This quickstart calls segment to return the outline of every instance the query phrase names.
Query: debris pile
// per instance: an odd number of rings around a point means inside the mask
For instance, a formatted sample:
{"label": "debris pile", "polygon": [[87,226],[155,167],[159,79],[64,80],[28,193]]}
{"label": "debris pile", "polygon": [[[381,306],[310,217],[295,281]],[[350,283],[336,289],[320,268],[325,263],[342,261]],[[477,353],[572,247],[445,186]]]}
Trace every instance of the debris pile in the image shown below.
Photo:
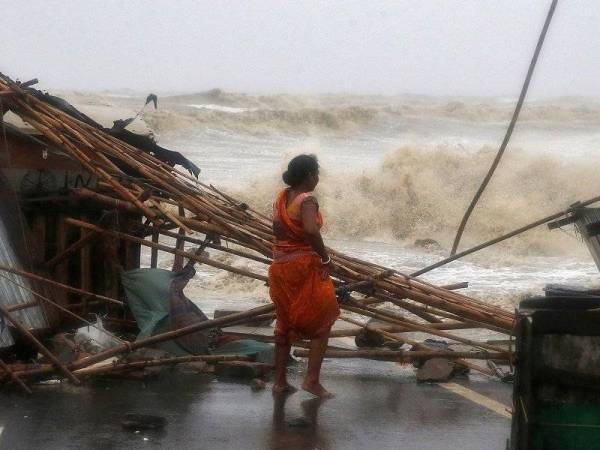
{"label": "debris pile", "polygon": [[[65,251],[75,252],[84,248],[94,239],[114,243],[128,243],[150,248],[154,268],[158,251],[173,254],[175,272],[181,273],[186,258],[188,268],[198,263],[246,277],[266,282],[273,238],[270,219],[211,185],[204,184],[195,177],[141,148],[136,147],[33,94],[27,84],[18,84],[0,74],[0,99],[3,113],[7,108],[36,129],[47,143],[63,152],[99,180],[93,187],[75,187],[68,189],[71,197],[100,205],[108,211],[124,211],[143,218],[138,223],[116,229],[102,223],[71,217],[65,219],[65,225],[82,231],[82,238]],[[339,320],[351,324],[352,328],[333,330],[333,336],[371,336],[364,342],[377,342],[390,348],[359,347],[356,351],[330,347],[326,357],[364,358],[405,363],[438,358],[494,376],[494,370],[472,361],[485,360],[506,363],[511,361],[511,350],[504,344],[466,337],[464,330],[489,330],[509,338],[514,318],[512,313],[454,291],[464,285],[440,287],[392,269],[328,249],[337,270],[333,275],[343,315]],[[239,362],[225,364],[224,361],[246,361],[249,357],[240,355],[194,355],[126,362],[110,359],[144,348],[203,332],[247,322],[271,322],[275,308],[269,304],[246,311],[222,314],[211,320],[197,315],[193,320],[174,321],[169,327],[153,329],[152,333],[132,339],[122,339],[91,354],[71,350],[72,358],[63,362],[25,327],[6,306],[0,306],[0,314],[47,358],[46,363],[11,367],[3,364],[3,380],[16,382],[26,390],[25,381],[50,377],[67,377],[73,384],[92,374],[123,372],[135,368],[195,361],[217,362],[216,373],[241,371],[254,378],[263,377],[266,366]],[[44,275],[3,264],[0,273],[12,273],[62,291],[72,292],[100,305],[109,304],[111,308],[128,308],[128,298],[116,298],[55,281]],[[262,270],[252,271],[208,257],[203,250],[207,248],[261,264]],[[43,294],[36,293],[36,301],[75,317],[81,323],[87,320]],[[439,349],[424,338],[443,339],[462,346],[460,350]],[[175,241],[173,246],[159,243],[159,236]],[[185,251],[184,243],[198,245],[197,251]],[[302,358],[308,353],[305,349],[297,348],[293,353]],[[257,340],[270,340],[262,336],[256,336]],[[177,289],[185,288],[185,280]]]}

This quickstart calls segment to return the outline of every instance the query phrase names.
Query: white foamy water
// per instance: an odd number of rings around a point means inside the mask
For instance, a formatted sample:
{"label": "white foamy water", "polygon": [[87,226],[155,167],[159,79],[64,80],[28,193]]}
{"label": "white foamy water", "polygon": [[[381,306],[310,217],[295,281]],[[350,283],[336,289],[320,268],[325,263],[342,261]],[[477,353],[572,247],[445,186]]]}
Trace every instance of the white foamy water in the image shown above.
{"label": "white foamy water", "polygon": [[241,113],[251,111],[247,108],[238,108],[212,104],[191,104],[187,106],[198,109],[203,109],[217,111],[229,113]]}
{"label": "white foamy water", "polygon": [[[326,222],[325,242],[340,251],[409,273],[447,256],[457,225],[467,205],[488,168],[503,137],[514,104],[504,99],[433,99],[413,97],[316,96],[257,96],[212,92],[161,99],[159,110],[144,117],[159,132],[161,145],[181,152],[202,168],[201,178],[252,204],[257,209],[268,212],[271,201],[281,186],[280,175],[289,158],[299,153],[317,153],[322,167],[319,195]],[[595,99],[561,99],[527,104],[502,163],[471,219],[464,236],[462,248],[475,245],[600,193],[600,180],[595,173],[600,162],[600,106]],[[541,293],[547,283],[587,286],[597,285],[599,273],[583,244],[570,229],[553,231],[540,227],[517,238],[426,274],[423,278],[439,284],[469,281],[468,294],[511,309],[522,296]],[[202,305],[210,311],[212,305],[236,307],[266,301],[269,295],[263,284],[203,267],[191,284],[190,296],[209,301]],[[442,246],[433,253],[412,246],[416,239],[435,239]],[[263,274],[266,268],[254,263],[242,263]]]}

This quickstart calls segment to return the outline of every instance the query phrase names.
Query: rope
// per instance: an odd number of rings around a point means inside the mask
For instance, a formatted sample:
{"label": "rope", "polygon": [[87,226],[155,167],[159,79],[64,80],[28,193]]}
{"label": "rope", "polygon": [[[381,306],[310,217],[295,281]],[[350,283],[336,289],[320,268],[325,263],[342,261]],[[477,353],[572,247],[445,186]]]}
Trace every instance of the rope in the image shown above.
{"label": "rope", "polygon": [[558,0],[553,0],[549,10],[529,67],[516,107],[502,143],[491,166],[465,213],[462,219],[455,237],[450,255],[451,256],[455,255],[463,233],[469,218],[480,198],[490,181],[505,151],[519,116],[538,58],[540,52],[549,26],[555,10]]}

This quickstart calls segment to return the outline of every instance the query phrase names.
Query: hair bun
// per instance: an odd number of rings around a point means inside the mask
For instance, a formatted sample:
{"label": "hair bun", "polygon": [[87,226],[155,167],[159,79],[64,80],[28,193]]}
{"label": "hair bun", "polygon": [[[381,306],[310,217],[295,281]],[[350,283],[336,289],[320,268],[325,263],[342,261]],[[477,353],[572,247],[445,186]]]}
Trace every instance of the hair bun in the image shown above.
{"label": "hair bun", "polygon": [[317,175],[319,168],[318,162],[316,156],[312,155],[301,154],[295,157],[289,162],[287,170],[283,173],[282,178],[285,183],[290,187],[294,187],[299,185],[306,179],[308,175],[313,174]]}
{"label": "hair bun", "polygon": [[288,185],[291,185],[292,183],[292,178],[289,172],[290,171],[285,171],[282,176],[283,182]]}

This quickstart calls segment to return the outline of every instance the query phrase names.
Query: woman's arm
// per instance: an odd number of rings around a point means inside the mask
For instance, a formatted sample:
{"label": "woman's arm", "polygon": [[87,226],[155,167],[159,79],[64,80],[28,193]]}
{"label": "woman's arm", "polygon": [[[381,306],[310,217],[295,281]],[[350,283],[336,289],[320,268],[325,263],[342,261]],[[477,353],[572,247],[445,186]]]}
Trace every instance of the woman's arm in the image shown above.
{"label": "woman's arm", "polygon": [[315,201],[309,199],[303,203],[301,209],[301,214],[303,229],[306,234],[306,237],[314,251],[320,256],[322,261],[327,261],[329,257],[324,245],[323,241],[317,221],[317,217],[318,207]]}
{"label": "woman's arm", "polygon": [[315,200],[310,199],[302,204],[301,212],[303,228],[306,234],[306,238],[313,249],[320,257],[322,262],[328,262],[322,266],[323,268],[321,275],[323,279],[327,279],[334,270],[334,266],[325,247],[320,231],[320,227],[317,223],[317,219],[318,205]]}

